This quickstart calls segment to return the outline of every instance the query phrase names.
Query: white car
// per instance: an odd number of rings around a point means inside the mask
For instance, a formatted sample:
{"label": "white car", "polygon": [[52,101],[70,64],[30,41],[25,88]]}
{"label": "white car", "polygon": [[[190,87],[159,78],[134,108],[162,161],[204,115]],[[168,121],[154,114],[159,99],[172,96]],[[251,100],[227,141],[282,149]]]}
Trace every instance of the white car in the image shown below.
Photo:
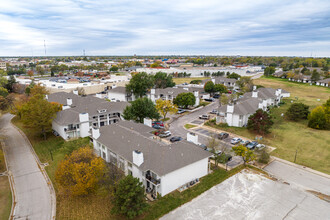
{"label": "white car", "polygon": [[258,149],[262,149],[265,148],[265,145],[263,144],[259,144],[255,147]]}
{"label": "white car", "polygon": [[234,138],[231,140],[231,144],[237,144],[241,142],[243,140],[240,138],[235,137],[236,138]]}

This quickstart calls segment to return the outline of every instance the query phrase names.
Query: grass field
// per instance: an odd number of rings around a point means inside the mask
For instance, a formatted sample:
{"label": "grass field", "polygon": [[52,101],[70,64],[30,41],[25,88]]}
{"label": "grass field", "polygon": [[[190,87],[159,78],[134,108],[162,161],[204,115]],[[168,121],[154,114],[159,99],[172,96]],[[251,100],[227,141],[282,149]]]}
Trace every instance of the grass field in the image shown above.
{"label": "grass field", "polygon": [[196,125],[190,124],[186,124],[183,126],[187,129],[193,128],[198,126]]}
{"label": "grass field", "polygon": [[193,80],[202,80],[211,78],[209,77],[187,77],[185,78],[173,78],[173,80],[176,84],[189,83]]}
{"label": "grass field", "polygon": [[[317,86],[310,86],[305,84],[288,82],[282,79],[272,78],[261,78],[254,81],[255,84],[262,85],[266,87],[279,88],[285,89],[291,93],[291,99],[285,99],[285,104],[278,108],[274,108],[270,111],[273,117],[274,124],[271,130],[271,134],[267,135],[262,142],[271,146],[276,147],[276,150],[271,153],[273,155],[289,161],[294,162],[295,154],[297,150],[297,153],[296,163],[325,173],[330,174],[330,132],[328,131],[311,129],[307,127],[307,120],[296,122],[287,120],[281,116],[281,113],[285,113],[291,104],[291,100],[294,102],[301,102],[310,106],[310,110],[315,107],[324,103],[330,97],[330,89]],[[223,130],[251,139],[254,139],[256,135],[245,128],[225,127],[210,123],[211,126]],[[294,99],[298,96],[298,100]]]}
{"label": "grass field", "polygon": [[[0,176],[0,219],[9,219],[11,209],[12,201],[11,191],[8,178],[7,176]],[[1,143],[0,145],[0,173],[1,173],[7,170],[6,169],[4,157],[2,150]]]}
{"label": "grass field", "polygon": [[[302,83],[288,81],[287,79],[275,78],[269,78],[261,77],[263,78],[255,79],[253,80],[254,84],[272,88],[281,88],[286,90],[290,92],[291,94],[291,98],[294,99],[297,97],[299,102],[301,102],[310,106],[313,108],[318,105],[323,104],[330,96],[330,88],[319,86]],[[320,99],[320,101],[317,100]]]}

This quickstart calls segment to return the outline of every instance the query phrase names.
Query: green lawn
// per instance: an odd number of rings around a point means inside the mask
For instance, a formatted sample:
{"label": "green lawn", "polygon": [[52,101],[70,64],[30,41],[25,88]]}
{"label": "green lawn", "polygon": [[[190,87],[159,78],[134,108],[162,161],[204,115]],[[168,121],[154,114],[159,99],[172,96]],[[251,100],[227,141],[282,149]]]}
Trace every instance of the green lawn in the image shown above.
{"label": "green lawn", "polygon": [[197,125],[187,124],[186,124],[183,126],[187,129],[193,128],[198,126]]}
{"label": "green lawn", "polygon": [[[266,136],[261,142],[271,146],[276,147],[276,150],[271,153],[273,155],[289,161],[294,162],[295,153],[297,149],[297,154],[296,163],[325,173],[330,174],[330,131],[316,130],[307,127],[307,120],[305,120],[298,122],[289,121],[282,117],[281,118],[281,113],[285,113],[291,103],[291,99],[286,99],[285,104],[278,108],[274,108],[270,111],[273,117],[274,124],[269,135]],[[213,121],[210,121],[207,125],[223,130],[251,139],[254,139],[256,135],[245,128],[230,127],[226,127],[219,125],[215,125]]]}
{"label": "green lawn", "polygon": [[[294,99],[297,97],[299,101],[314,108],[318,105],[323,104],[330,96],[330,88],[319,86],[302,83],[288,81],[287,79],[275,78],[267,78],[263,77],[261,78],[255,79],[254,78],[253,83],[257,85],[261,85],[265,87],[275,88],[281,88],[286,90],[290,92],[291,94],[291,98]],[[319,99],[320,101],[317,100]]]}
{"label": "green lawn", "polygon": [[[0,176],[0,219],[9,219],[11,208],[12,202],[12,198],[11,191],[8,178],[7,176]],[[5,161],[3,152],[2,151],[1,142],[0,145],[0,173],[6,171]]]}

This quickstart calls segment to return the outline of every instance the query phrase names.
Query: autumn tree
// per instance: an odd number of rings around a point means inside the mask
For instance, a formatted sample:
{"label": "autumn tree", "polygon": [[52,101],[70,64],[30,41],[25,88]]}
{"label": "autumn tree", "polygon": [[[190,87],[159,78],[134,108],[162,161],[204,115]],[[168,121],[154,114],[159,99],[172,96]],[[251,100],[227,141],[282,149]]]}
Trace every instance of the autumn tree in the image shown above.
{"label": "autumn tree", "polygon": [[113,204],[112,212],[116,214],[120,214],[132,219],[142,214],[147,208],[147,204],[145,198],[145,192],[143,184],[139,180],[139,179],[129,175],[124,178],[120,180],[115,189]]}
{"label": "autumn tree", "polygon": [[236,82],[237,84],[243,92],[247,92],[252,91],[253,87],[253,83],[251,79],[251,77],[244,76],[242,77]]}
{"label": "autumn tree", "polygon": [[244,145],[240,145],[238,146],[232,147],[233,152],[234,150],[235,155],[240,156],[241,156],[244,162],[244,166],[247,162],[248,163],[252,161],[256,160],[256,156],[253,151],[249,149],[245,146]]}
{"label": "autumn tree", "polygon": [[218,149],[217,149],[219,145],[219,141],[214,137],[216,136],[211,136],[213,137],[208,138],[207,147],[213,155],[214,163],[215,161],[215,165],[216,169],[218,167],[218,163],[220,158],[220,154],[218,154]]}
{"label": "autumn tree", "polygon": [[36,72],[40,75],[44,75],[45,73],[45,69],[43,67],[39,66],[36,67]]}
{"label": "autumn tree", "polygon": [[161,62],[159,61],[157,61],[150,65],[151,68],[154,68],[161,67]]}
{"label": "autumn tree", "polygon": [[40,132],[44,137],[45,140],[46,138],[46,133],[50,131],[51,131],[52,125],[52,121],[56,116],[56,112],[60,111],[61,109],[60,105],[56,103],[49,103],[44,97],[44,95],[38,94],[33,96],[32,96],[28,102],[22,106],[21,117],[22,117],[22,121],[25,125],[31,129],[33,129]]}
{"label": "autumn tree", "polygon": [[258,133],[263,135],[268,133],[270,132],[269,130],[273,124],[273,122],[271,119],[271,117],[267,112],[262,110],[263,109],[258,109],[255,114],[251,115],[248,120],[247,127],[250,130],[252,130]]}
{"label": "autumn tree", "polygon": [[193,106],[195,104],[196,100],[196,99],[193,93],[188,92],[186,93],[182,93],[178,94],[178,96],[174,99],[173,103],[177,105],[178,106],[185,108],[188,108],[188,106]]}
{"label": "autumn tree", "polygon": [[221,105],[225,105],[229,104],[229,99],[227,95],[226,94],[222,94],[220,97],[219,101]]}
{"label": "autumn tree", "polygon": [[55,174],[55,181],[59,184],[60,188],[64,193],[75,196],[86,195],[96,191],[98,183],[101,179],[105,171],[106,164],[103,159],[94,155],[92,149],[88,146],[86,146],[74,151],[68,156],[63,160],[59,164]]}
{"label": "autumn tree", "polygon": [[316,129],[324,130],[326,129],[330,129],[329,119],[329,115],[326,114],[325,107],[323,106],[317,106],[317,107],[313,109],[308,117],[308,127],[310,127]]}
{"label": "autumn tree", "polygon": [[30,70],[26,73],[31,77],[35,74],[34,73],[33,70]]}
{"label": "autumn tree", "polygon": [[171,87],[175,86],[175,83],[173,81],[172,76],[167,74],[168,73],[161,72],[157,72],[154,76],[154,80],[155,88],[164,88]]}
{"label": "autumn tree", "polygon": [[165,100],[160,99],[156,100],[156,109],[160,112],[164,119],[165,121],[166,116],[168,113],[172,113],[173,114],[177,112],[178,110],[177,106],[170,101],[171,100]]}
{"label": "autumn tree", "polygon": [[143,98],[139,98],[136,100],[132,102],[130,106],[128,106],[124,109],[123,116],[125,120],[134,120],[137,122],[142,123],[144,119],[145,118],[156,119],[160,118],[160,116],[153,102],[149,99],[145,97]]}
{"label": "autumn tree", "polygon": [[144,97],[142,96],[146,95],[147,91],[154,86],[154,80],[153,76],[143,72],[133,75],[130,81],[126,86],[126,90],[128,93],[132,93],[136,96],[139,97]]}

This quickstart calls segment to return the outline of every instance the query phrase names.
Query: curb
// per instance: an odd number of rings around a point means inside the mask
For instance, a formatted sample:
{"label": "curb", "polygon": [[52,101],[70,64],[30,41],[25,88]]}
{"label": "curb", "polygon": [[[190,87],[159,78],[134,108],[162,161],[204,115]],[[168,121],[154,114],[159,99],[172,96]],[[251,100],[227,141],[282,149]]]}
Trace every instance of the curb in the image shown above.
{"label": "curb", "polygon": [[8,169],[8,165],[6,156],[6,152],[5,147],[4,149],[5,144],[3,140],[0,141],[1,143],[2,149],[4,154],[5,162],[6,167],[8,175],[8,180],[10,185],[12,197],[12,201],[11,210],[9,218],[9,220],[11,220],[13,219],[16,205],[16,191],[14,185],[15,185],[13,177],[11,173]]}
{"label": "curb", "polygon": [[21,134],[28,144],[30,148],[30,150],[34,156],[35,159],[41,172],[45,178],[48,186],[50,190],[51,196],[51,204],[52,208],[51,219],[56,219],[56,195],[52,182],[49,177],[42,164],[39,159],[39,158],[35,152],[33,147],[31,143],[23,131],[22,131],[11,122],[11,120],[10,119],[10,124]]}

